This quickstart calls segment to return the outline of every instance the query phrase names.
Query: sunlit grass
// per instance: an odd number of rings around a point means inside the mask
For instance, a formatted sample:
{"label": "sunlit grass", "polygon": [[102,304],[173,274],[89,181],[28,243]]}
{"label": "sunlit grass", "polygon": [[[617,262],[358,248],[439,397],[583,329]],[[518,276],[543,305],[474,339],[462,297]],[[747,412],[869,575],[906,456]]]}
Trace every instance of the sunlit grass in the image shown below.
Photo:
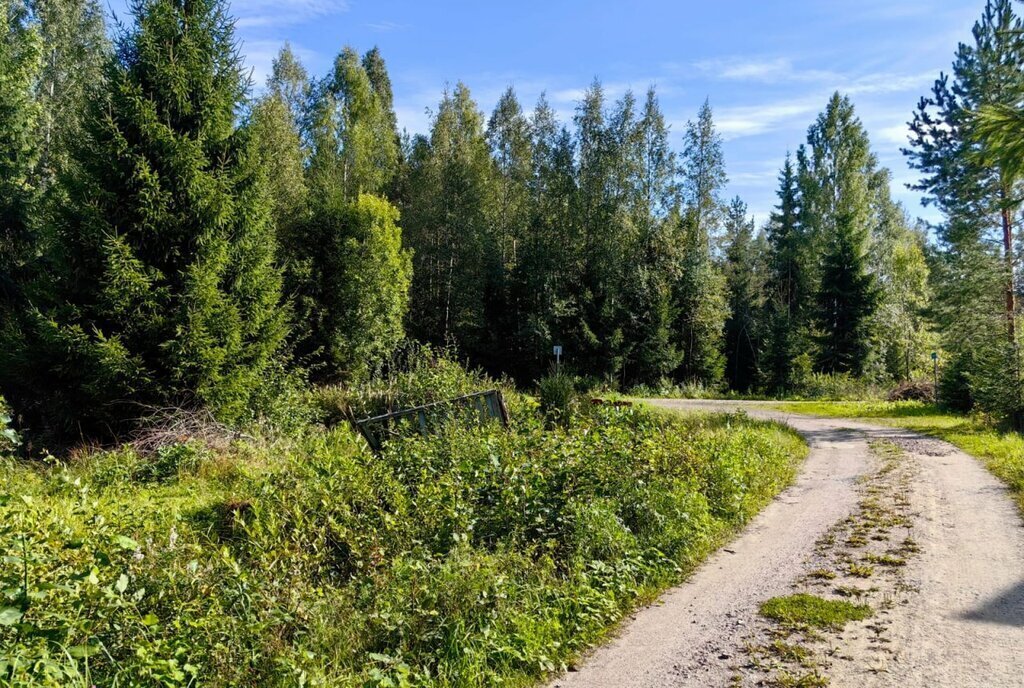
{"label": "sunlit grass", "polygon": [[783,402],[772,406],[778,410],[831,417],[870,419],[882,424],[910,429],[947,441],[968,453],[981,459],[989,470],[1011,488],[1020,507],[1024,511],[1024,436],[1018,433],[1001,431],[988,423],[983,418],[956,414],[945,411],[932,404],[917,402]]}

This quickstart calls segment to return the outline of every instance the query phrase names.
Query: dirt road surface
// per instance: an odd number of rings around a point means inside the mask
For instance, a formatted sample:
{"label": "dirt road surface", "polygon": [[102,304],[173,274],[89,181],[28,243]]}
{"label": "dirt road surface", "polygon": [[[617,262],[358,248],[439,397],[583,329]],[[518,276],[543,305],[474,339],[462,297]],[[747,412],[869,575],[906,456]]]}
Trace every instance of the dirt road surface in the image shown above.
{"label": "dirt road surface", "polygon": [[757,605],[773,596],[789,594],[813,554],[816,540],[857,507],[857,478],[869,474],[877,464],[867,442],[883,439],[898,443],[921,466],[910,496],[914,517],[914,537],[922,549],[904,574],[918,591],[907,604],[891,611],[889,660],[883,670],[855,660],[831,675],[831,686],[962,687],[1010,688],[1024,686],[1024,523],[1005,488],[973,458],[948,444],[904,430],[839,419],[826,419],[772,411],[757,402],[702,402],[652,399],[650,403],[678,410],[746,410],[751,416],[784,421],[803,435],[812,449],[795,483],[748,525],[738,538],[710,558],[687,582],[667,592],[658,603],[638,612],[612,640],[582,660],[578,669],[553,680],[551,688],[655,688],[683,686],[729,686],[742,659],[744,638],[758,621]]}

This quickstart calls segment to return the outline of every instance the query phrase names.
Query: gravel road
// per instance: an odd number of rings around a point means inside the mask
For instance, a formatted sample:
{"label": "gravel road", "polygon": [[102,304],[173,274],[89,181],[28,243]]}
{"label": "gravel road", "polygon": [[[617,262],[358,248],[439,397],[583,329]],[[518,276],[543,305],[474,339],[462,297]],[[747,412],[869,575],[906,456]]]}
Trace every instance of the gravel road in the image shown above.
{"label": "gravel road", "polygon": [[867,445],[872,440],[895,442],[921,466],[910,492],[914,537],[922,549],[904,574],[918,591],[908,602],[890,612],[890,659],[882,672],[875,663],[850,661],[831,674],[831,686],[899,686],[903,688],[945,686],[1024,687],[1024,526],[1007,490],[974,459],[948,444],[903,430],[840,419],[828,419],[771,411],[756,402],[704,402],[651,399],[652,404],[678,410],[746,410],[751,416],[784,421],[803,435],[812,449],[797,479],[730,544],[716,553],[683,584],[667,592],[658,603],[638,612],[613,639],[585,658],[577,669],[551,681],[551,688],[639,688],[729,686],[751,627],[758,623],[757,606],[772,596],[789,594],[814,553],[815,541],[857,507],[857,479],[872,472],[878,463]]}

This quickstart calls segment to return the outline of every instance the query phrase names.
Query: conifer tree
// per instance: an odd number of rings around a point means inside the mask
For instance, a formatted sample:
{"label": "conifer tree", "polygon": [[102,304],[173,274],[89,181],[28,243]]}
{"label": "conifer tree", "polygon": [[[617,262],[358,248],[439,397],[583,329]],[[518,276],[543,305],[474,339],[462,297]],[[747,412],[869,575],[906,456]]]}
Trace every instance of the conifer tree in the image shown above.
{"label": "conifer tree", "polygon": [[731,389],[747,392],[757,383],[759,359],[761,353],[762,325],[760,318],[764,303],[763,291],[764,277],[761,260],[763,256],[759,252],[755,237],[753,220],[748,218],[746,205],[738,196],[730,204],[726,214],[725,227],[725,274],[729,303],[729,316],[725,324],[726,377]]}
{"label": "conifer tree", "polygon": [[797,386],[800,372],[794,363],[808,350],[808,307],[811,294],[810,271],[811,254],[800,221],[800,198],[797,175],[791,158],[788,154],[779,176],[778,203],[769,220],[767,227],[767,257],[765,295],[765,349],[760,366],[761,382],[766,389],[774,393],[791,391]]}
{"label": "conifer tree", "polygon": [[[1004,113],[1017,107],[1022,89],[1024,58],[1022,24],[1010,0],[989,0],[973,31],[973,40],[959,45],[950,75],[940,74],[928,96],[922,98],[911,122],[911,147],[904,151],[924,177],[915,188],[926,193],[926,201],[941,209],[945,220],[935,228],[943,258],[938,275],[955,281],[938,285],[936,294],[958,300],[965,297],[977,307],[942,309],[939,313],[944,347],[952,356],[941,396],[971,401],[997,398],[993,391],[1003,389],[998,413],[1005,413],[1024,428],[1024,386],[1021,381],[1017,329],[1018,309],[1015,284],[1019,280],[1015,230],[1021,219],[1020,205],[1021,167],[999,147],[999,138],[983,123],[976,127],[976,113]],[[994,302],[985,291],[994,287],[1000,292],[1000,307],[992,309]],[[976,355],[980,349],[998,353],[984,358]]]}
{"label": "conifer tree", "polygon": [[570,360],[578,353],[565,338],[573,329],[578,305],[583,246],[578,235],[580,227],[574,220],[572,203],[576,190],[576,176],[573,144],[570,132],[557,122],[554,111],[542,95],[530,119],[532,167],[529,185],[530,217],[513,277],[513,301],[519,304],[520,315],[517,319],[517,364],[513,371],[519,379],[532,382],[546,370],[550,347],[555,344],[565,345]]}
{"label": "conifer tree", "polygon": [[682,186],[685,209],[682,215],[681,230],[683,253],[681,278],[676,289],[679,339],[683,357],[679,375],[685,380],[717,386],[724,372],[723,339],[725,319],[728,315],[724,280],[721,270],[713,259],[713,249],[720,239],[723,211],[720,193],[727,181],[720,136],[715,132],[710,104],[706,101],[701,108],[696,122],[689,122],[685,133],[682,166]]}
{"label": "conifer tree", "polygon": [[42,43],[37,28],[30,24],[27,8],[18,0],[4,0],[0,6],[0,247],[0,319],[13,328],[11,308],[20,297],[20,285],[25,279],[29,264],[35,261],[38,247],[37,228],[33,219],[38,207],[38,188],[35,181],[41,146],[38,135],[38,127],[42,114],[38,101],[34,98],[33,90],[42,69]]}
{"label": "conifer tree", "polygon": [[34,309],[20,339],[4,347],[0,369],[15,382],[20,409],[60,431],[75,423],[76,431],[108,429],[143,412],[137,404],[202,404],[229,422],[247,418],[286,337],[286,318],[280,303],[280,277],[274,265],[275,244],[263,177],[248,130],[235,128],[246,87],[230,21],[220,0],[147,0],[132,7],[135,24],[120,37],[116,61],[109,67],[104,97],[94,108],[81,146],[76,148],[74,181],[69,185],[71,202],[57,230],[52,277],[38,280],[34,290]]}
{"label": "conifer tree", "polygon": [[878,295],[874,277],[869,271],[868,252],[875,220],[872,211],[872,178],[876,171],[875,159],[871,153],[866,133],[849,99],[835,93],[808,132],[807,146],[801,148],[798,157],[802,203],[801,220],[821,257],[818,267],[818,282],[815,299],[818,348],[817,365],[823,372],[863,374],[871,352],[871,325]]}
{"label": "conifer tree", "polygon": [[531,219],[530,184],[533,171],[532,142],[529,121],[524,114],[512,88],[508,88],[500,98],[488,122],[486,136],[495,166],[494,177],[493,202],[490,207],[490,225],[496,252],[489,260],[486,311],[492,340],[489,347],[498,359],[510,362],[524,353],[519,350],[518,333],[522,331],[525,314],[520,290],[514,290],[513,282],[518,273],[523,244]]}

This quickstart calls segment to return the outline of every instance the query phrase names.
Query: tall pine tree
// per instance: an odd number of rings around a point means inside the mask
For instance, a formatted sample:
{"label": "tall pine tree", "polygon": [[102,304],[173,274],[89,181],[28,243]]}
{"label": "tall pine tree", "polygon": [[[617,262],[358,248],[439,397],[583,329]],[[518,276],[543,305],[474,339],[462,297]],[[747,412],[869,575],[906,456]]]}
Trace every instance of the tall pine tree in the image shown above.
{"label": "tall pine tree", "polygon": [[[916,188],[926,193],[926,201],[941,209],[945,220],[935,228],[942,255],[940,276],[949,279],[937,283],[937,294],[944,307],[937,312],[944,346],[951,356],[943,389],[944,398],[962,400],[966,405],[979,401],[988,410],[1011,418],[1024,428],[1024,389],[1019,372],[1021,365],[1017,334],[1016,282],[1018,278],[1015,231],[1020,221],[1020,166],[1001,152],[989,129],[975,127],[975,113],[1004,112],[1017,106],[1023,88],[1024,52],[1021,22],[1011,0],[989,0],[973,31],[973,40],[959,44],[950,75],[941,74],[934,84],[930,95],[922,98],[911,122],[911,147],[904,151],[923,176]],[[952,305],[963,300],[974,305],[964,308]],[[992,352],[988,357],[977,356],[981,350]],[[999,300],[991,298],[993,288],[999,292]]]}

